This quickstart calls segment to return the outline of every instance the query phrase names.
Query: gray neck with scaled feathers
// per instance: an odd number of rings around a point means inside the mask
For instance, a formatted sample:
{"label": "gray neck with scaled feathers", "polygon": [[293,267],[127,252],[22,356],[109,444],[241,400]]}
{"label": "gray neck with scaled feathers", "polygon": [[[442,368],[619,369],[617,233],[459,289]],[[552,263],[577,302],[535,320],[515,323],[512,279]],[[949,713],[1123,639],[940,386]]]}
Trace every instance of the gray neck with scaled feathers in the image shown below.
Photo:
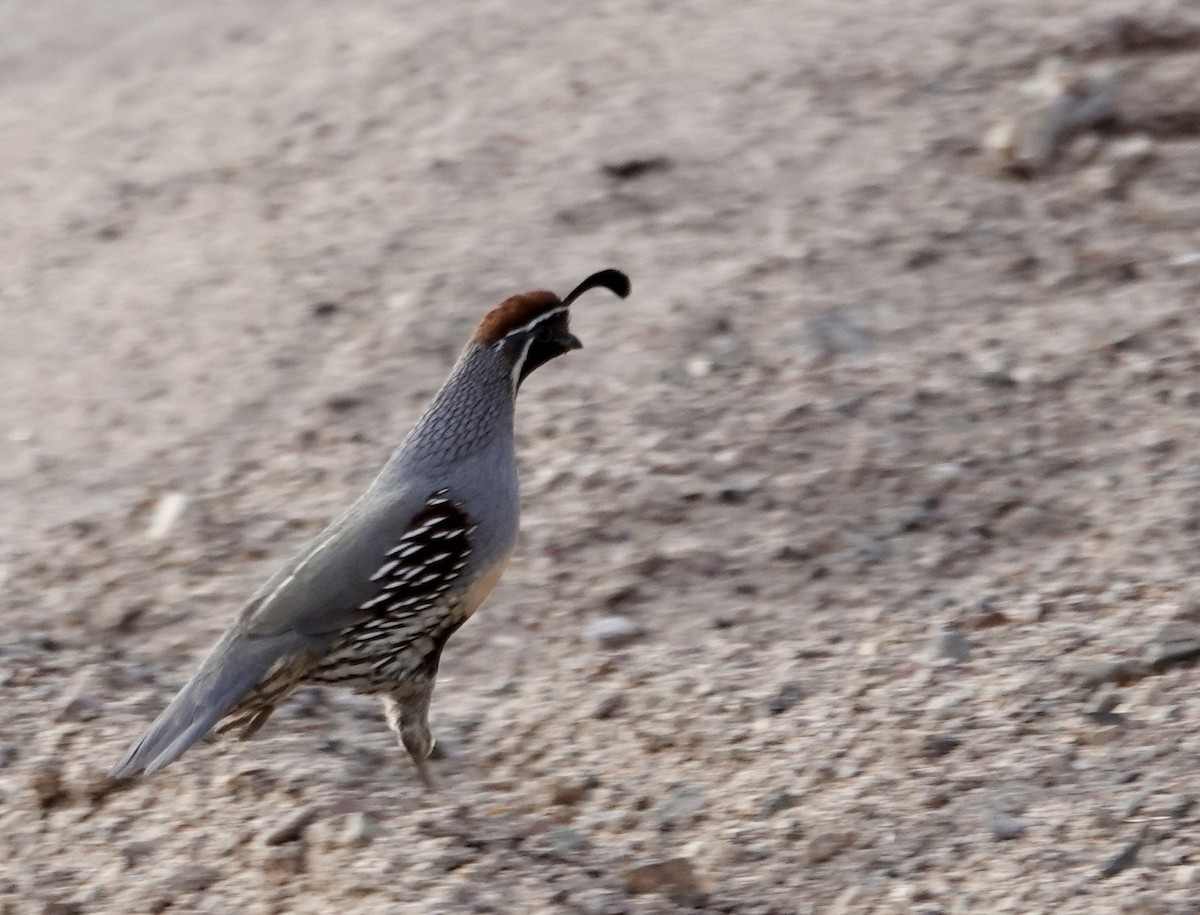
{"label": "gray neck with scaled feathers", "polygon": [[449,377],[389,463],[401,461],[411,470],[420,470],[426,463],[433,469],[449,461],[460,460],[490,447],[511,446],[513,437],[514,392],[511,376],[511,368],[500,353],[477,344],[471,344],[460,357]]}

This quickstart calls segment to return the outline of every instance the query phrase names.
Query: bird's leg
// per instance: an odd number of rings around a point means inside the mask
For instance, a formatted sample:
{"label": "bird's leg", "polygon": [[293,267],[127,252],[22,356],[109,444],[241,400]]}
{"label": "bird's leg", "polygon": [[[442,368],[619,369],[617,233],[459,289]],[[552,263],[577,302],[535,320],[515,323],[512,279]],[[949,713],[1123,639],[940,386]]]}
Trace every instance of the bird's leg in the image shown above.
{"label": "bird's leg", "polygon": [[421,678],[418,682],[406,684],[406,689],[384,697],[385,715],[391,729],[397,733],[400,741],[411,757],[426,788],[430,791],[437,791],[437,785],[428,762],[435,741],[429,725],[428,713],[433,691],[434,683],[432,678]]}

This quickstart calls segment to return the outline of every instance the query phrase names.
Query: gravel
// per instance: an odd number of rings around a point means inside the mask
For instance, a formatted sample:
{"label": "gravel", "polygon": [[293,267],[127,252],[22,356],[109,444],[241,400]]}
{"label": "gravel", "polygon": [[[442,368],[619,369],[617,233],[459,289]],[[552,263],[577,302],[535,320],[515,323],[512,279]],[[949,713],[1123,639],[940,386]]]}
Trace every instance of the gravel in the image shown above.
{"label": "gravel", "polygon": [[[7,634],[0,642],[0,911],[325,913],[540,912],[1185,912],[1195,909],[1195,762],[1200,753],[1196,681],[1197,353],[1196,39],[1191,5],[1167,0],[1150,17],[1117,0],[985,3],[841,4],[757,0],[731,17],[725,5],[437,4],[82,4],[10,4],[3,33],[0,313],[0,563]],[[245,600],[367,484],[423,407],[483,311],[514,291],[569,286],[609,264],[633,277],[629,301],[581,303],[571,325],[585,345],[524,384],[517,416],[523,503],[522,537],[497,592],[447,646],[432,712],[441,792],[425,793],[372,699],[316,688],[283,705],[253,741],[206,741],[156,778],[109,786],[103,773],[175,691]],[[1062,134],[1024,178],[995,168],[980,143],[985,124],[1055,55],[1088,86],[1117,71],[1117,129]],[[998,842],[991,813],[1004,812],[1029,828]]]}

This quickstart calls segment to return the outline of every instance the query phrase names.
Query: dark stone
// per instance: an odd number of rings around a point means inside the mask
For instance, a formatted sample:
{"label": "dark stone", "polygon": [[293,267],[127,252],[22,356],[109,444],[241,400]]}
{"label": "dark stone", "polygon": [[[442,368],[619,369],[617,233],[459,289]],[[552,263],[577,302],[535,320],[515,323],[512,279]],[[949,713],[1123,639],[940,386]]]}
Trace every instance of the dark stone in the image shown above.
{"label": "dark stone", "polygon": [[922,742],[921,752],[924,757],[931,760],[942,758],[961,745],[961,740],[948,735],[931,735]]}
{"label": "dark stone", "polygon": [[705,894],[705,889],[702,881],[687,858],[674,858],[647,864],[629,869],[624,875],[624,889],[627,894],[634,895],[658,892],[662,892],[678,902],[693,901]]}
{"label": "dark stone", "polygon": [[790,709],[805,697],[804,687],[799,683],[792,681],[782,685],[777,692],[766,700],[765,705],[767,711],[773,715],[782,714]]}
{"label": "dark stone", "polygon": [[670,170],[674,164],[670,158],[662,155],[646,157],[637,157],[601,164],[601,171],[608,177],[619,181],[632,180],[656,172],[664,172]]}
{"label": "dark stone", "polygon": [[336,413],[343,413],[348,412],[362,405],[364,401],[363,397],[353,394],[347,393],[330,395],[325,402],[326,408]]}
{"label": "dark stone", "polygon": [[1194,661],[1200,657],[1200,625],[1184,620],[1172,620],[1162,625],[1147,647],[1145,654],[1145,662],[1151,666],[1160,668],[1173,663],[1184,663]]}
{"label": "dark stone", "polygon": [[989,820],[989,828],[995,841],[1006,841],[1018,838],[1024,834],[1028,828],[1026,823],[1013,814],[1001,811],[991,813]]}
{"label": "dark stone", "polygon": [[786,791],[777,791],[764,799],[761,809],[761,817],[769,818],[780,812],[791,808],[799,804],[801,797]]}
{"label": "dark stone", "polygon": [[276,846],[296,841],[300,839],[307,828],[317,818],[322,808],[318,805],[310,805],[294,812],[285,818],[281,822],[264,833],[262,841],[266,846]]}
{"label": "dark stone", "polygon": [[1123,848],[1102,865],[1098,873],[1099,879],[1106,879],[1112,877],[1133,865],[1136,861],[1143,843],[1143,837],[1139,836]]}

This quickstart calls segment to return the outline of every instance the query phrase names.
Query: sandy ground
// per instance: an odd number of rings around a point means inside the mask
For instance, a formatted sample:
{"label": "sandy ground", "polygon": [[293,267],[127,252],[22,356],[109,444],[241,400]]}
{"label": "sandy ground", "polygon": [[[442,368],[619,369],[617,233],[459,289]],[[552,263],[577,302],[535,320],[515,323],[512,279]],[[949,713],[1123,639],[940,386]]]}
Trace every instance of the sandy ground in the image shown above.
{"label": "sandy ground", "polygon": [[[0,580],[0,912],[730,913],[1200,912],[1199,697],[1193,668],[1144,661],[1165,622],[1185,656],[1196,633],[1200,476],[1193,456],[1200,419],[1200,104],[1200,38],[1177,20],[1195,7],[1092,0],[601,3],[271,3],[5,2],[0,8]],[[610,264],[633,276],[631,300],[588,299],[574,317],[586,349],[539,372],[523,391],[519,417],[524,507],[522,542],[503,584],[448,649],[434,711],[445,793],[425,796],[371,700],[311,689],[296,696],[254,741],[205,744],[157,778],[112,791],[102,774],[175,690],[251,590],[358,493],[420,411],[480,314],[512,291],[569,286]],[[1003,174],[981,146],[986,127],[1017,86],[1052,54],[1120,76],[1124,121],[1077,139],[1043,175]],[[157,505],[176,492],[187,501],[165,536],[150,536]],[[642,632],[620,648],[596,638],[614,614]],[[1149,130],[1149,155],[1117,157],[1138,125]]]}

